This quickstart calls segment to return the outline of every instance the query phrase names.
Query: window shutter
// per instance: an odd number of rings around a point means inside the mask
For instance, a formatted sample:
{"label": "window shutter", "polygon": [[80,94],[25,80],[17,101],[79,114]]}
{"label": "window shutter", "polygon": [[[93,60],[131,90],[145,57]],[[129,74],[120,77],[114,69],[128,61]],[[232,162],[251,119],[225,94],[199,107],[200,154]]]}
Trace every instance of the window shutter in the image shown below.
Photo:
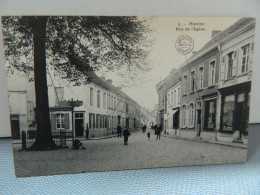
{"label": "window shutter", "polygon": [[64,114],[64,123],[65,129],[69,129],[69,114],[67,113],[68,114]]}
{"label": "window shutter", "polygon": [[189,111],[190,110],[188,105],[186,108],[186,123],[185,121],[186,127],[190,127],[190,124],[189,117],[190,119],[189,114],[190,114]]}
{"label": "window shutter", "polygon": [[238,62],[237,64],[238,60],[237,61],[238,57],[238,51],[240,50],[237,50],[235,51],[234,52],[233,66],[232,69],[232,76],[236,76],[237,74],[237,68]]}
{"label": "window shutter", "polygon": [[89,113],[89,128],[92,128],[91,123],[92,125],[91,120],[91,113]]}
{"label": "window shutter", "polygon": [[180,122],[182,128],[183,126],[182,118],[183,112],[183,110],[180,106],[180,110],[179,113],[180,111],[179,119],[181,123]]}
{"label": "window shutter", "polygon": [[96,128],[99,128],[99,115],[97,113],[96,118]]}
{"label": "window shutter", "polygon": [[93,114],[93,128],[97,127],[96,126],[95,121],[95,114]]}
{"label": "window shutter", "polygon": [[207,85],[210,86],[211,84],[211,71],[212,67],[211,69],[211,63],[209,63],[208,68],[208,75],[207,79],[208,77]]}
{"label": "window shutter", "polygon": [[225,73],[226,59],[228,57],[224,56],[222,58],[221,71],[221,80],[224,80],[225,78]]}
{"label": "window shutter", "polygon": [[52,131],[56,130],[56,115],[55,114],[51,114],[51,129]]}
{"label": "window shutter", "polygon": [[253,60],[254,52],[254,42],[252,42],[250,46],[249,57],[248,72],[252,71]]}

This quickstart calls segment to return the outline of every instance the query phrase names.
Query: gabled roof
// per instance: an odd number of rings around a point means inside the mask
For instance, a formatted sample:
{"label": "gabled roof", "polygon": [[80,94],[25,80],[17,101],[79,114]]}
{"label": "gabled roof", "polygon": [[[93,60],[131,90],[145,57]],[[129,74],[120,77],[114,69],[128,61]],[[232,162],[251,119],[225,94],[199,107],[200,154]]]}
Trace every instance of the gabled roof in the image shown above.
{"label": "gabled roof", "polygon": [[123,92],[123,91],[111,84],[107,81],[104,80],[97,76],[97,74],[93,71],[85,71],[84,73],[87,77],[91,79],[91,82],[93,82],[98,85],[114,93],[119,96],[121,96],[121,98],[126,98],[131,101],[136,102],[134,103],[139,104],[129,96]]}
{"label": "gabled roof", "polygon": [[164,79],[157,84],[158,86],[165,82],[166,87],[165,85],[166,90],[167,90],[175,84],[180,77],[182,72],[182,68],[184,68],[188,65],[194,60],[198,58],[211,49],[218,46],[218,44],[228,37],[236,33],[246,27],[255,22],[255,18],[249,17],[244,17],[233,24],[226,29],[219,33],[209,41],[197,52],[188,59],[188,64],[187,63],[187,62],[182,63],[179,67],[176,72],[171,73]]}
{"label": "gabled roof", "polygon": [[104,88],[109,90],[110,89],[110,85],[109,87],[108,82],[106,82],[97,76],[95,72],[93,71],[84,71],[84,74],[92,81],[90,82],[94,82],[95,84],[99,85]]}
{"label": "gabled roof", "polygon": [[[188,59],[189,64],[194,60],[200,56],[204,54],[204,53],[212,48],[217,47],[219,43],[220,43],[226,38],[236,33],[246,27],[255,22],[255,18],[249,17],[244,17],[236,22],[232,25],[227,28],[221,32],[219,33],[209,41],[195,54]],[[183,65],[185,64],[184,62]]]}

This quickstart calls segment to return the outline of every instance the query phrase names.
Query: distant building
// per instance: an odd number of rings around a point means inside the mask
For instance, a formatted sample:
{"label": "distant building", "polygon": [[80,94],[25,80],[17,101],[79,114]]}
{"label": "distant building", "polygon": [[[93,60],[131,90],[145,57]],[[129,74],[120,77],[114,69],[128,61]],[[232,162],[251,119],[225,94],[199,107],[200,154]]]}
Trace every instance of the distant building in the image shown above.
{"label": "distant building", "polygon": [[255,22],[255,18],[243,18],[231,27],[235,30],[221,42],[220,47],[221,54],[220,56],[221,60],[220,77],[218,89],[219,91],[219,115],[220,119],[219,130],[219,137],[223,136],[223,133],[230,134],[234,136],[230,139],[237,140],[241,140],[242,136],[247,136],[248,132],[249,108],[251,92],[252,69],[254,50]]}
{"label": "distant building", "polygon": [[[139,105],[131,98],[119,89],[112,85],[111,81],[106,81],[100,78],[93,72],[83,72],[91,81],[78,86],[73,86],[73,84],[54,76],[52,69],[48,75],[48,87],[51,127],[53,132],[62,130],[72,132],[75,137],[85,137],[87,132],[89,137],[103,136],[117,132],[116,131],[117,125],[120,124],[124,128],[128,128],[130,131],[139,129],[141,125],[141,106]],[[8,74],[8,89],[10,110],[10,114],[12,133],[12,137],[19,140],[22,130],[36,130],[35,111],[35,93],[34,89],[33,72],[29,76],[21,72],[15,71],[15,75]]]}
{"label": "distant building", "polygon": [[181,78],[178,77],[178,74],[174,74],[172,80],[173,78],[173,82],[172,85],[169,81],[169,86],[167,90],[167,103],[166,101],[167,106],[167,110],[166,114],[167,118],[166,119],[167,122],[166,127],[167,125],[166,129],[179,129],[179,118],[180,108],[181,90]]}
{"label": "distant building", "polygon": [[[218,31],[213,31],[211,40],[206,43],[198,52],[193,52],[193,55],[174,72],[157,84],[157,90],[159,98],[158,107],[158,122],[162,123],[167,120],[167,129],[171,130],[174,126],[174,115],[179,109],[179,121],[180,131],[189,131],[195,136],[200,137],[204,132],[216,134],[215,138],[224,141],[241,141],[247,144],[247,127],[249,116],[249,108],[251,85],[253,56],[254,50],[255,18],[242,18],[222,32]],[[181,89],[181,94],[180,103],[176,105],[178,89]],[[166,114],[162,119],[163,113]]]}
{"label": "distant building", "polygon": [[219,34],[215,36],[213,32],[212,39],[197,52],[193,54],[186,64],[186,63],[181,67],[182,73],[182,89],[180,122],[182,129],[188,129],[193,131],[195,136],[199,136],[204,131],[215,131],[217,119],[216,118],[217,97],[218,93],[217,86],[218,82],[219,62],[220,57],[217,43],[219,38]]}

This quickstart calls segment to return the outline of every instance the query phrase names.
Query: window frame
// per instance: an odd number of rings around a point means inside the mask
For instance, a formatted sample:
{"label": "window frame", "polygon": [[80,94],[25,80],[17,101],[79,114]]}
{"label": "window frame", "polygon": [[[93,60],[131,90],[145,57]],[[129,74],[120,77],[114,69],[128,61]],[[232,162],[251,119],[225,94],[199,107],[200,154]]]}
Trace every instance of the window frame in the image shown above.
{"label": "window frame", "polygon": [[186,110],[186,105],[183,105],[182,108],[182,120],[183,128],[186,128],[186,112],[187,108]]}
{"label": "window frame", "polygon": [[106,93],[104,91],[103,96],[103,107],[105,110],[106,106]]}
{"label": "window frame", "polygon": [[[241,74],[246,73],[248,72],[249,64],[250,52],[251,44],[249,43],[241,47],[242,54],[241,61],[241,68],[240,72]],[[244,71],[242,71],[243,69],[243,58],[246,57],[245,63],[244,66],[245,67]],[[247,48],[247,52],[246,55],[244,55],[243,50],[245,48]]]}
{"label": "window frame", "polygon": [[100,90],[98,90],[97,93],[97,107],[100,108]]}
{"label": "window frame", "polygon": [[[204,89],[204,82],[205,72],[204,65],[203,65],[199,67],[198,70],[198,90],[200,90]],[[203,70],[202,73],[201,75],[201,70],[200,72],[201,68]],[[202,77],[202,81],[201,83],[201,79]]]}
{"label": "window frame", "polygon": [[[65,114],[63,113],[58,113],[54,115],[56,116],[56,129],[65,129]],[[57,126],[60,125],[60,127]],[[63,119],[63,123],[62,121]]]}
{"label": "window frame", "polygon": [[[214,86],[216,83],[216,59],[214,59],[210,61],[209,64],[209,73],[208,86]],[[214,69],[212,69],[212,62],[214,62]],[[214,70],[214,75],[212,74],[212,70]]]}
{"label": "window frame", "polygon": [[94,95],[94,90],[91,86],[90,89],[90,106],[93,106],[94,104],[93,100],[94,101],[93,97]]}
{"label": "window frame", "polygon": [[[191,88],[191,93],[195,92],[196,90],[196,85],[195,81],[196,77],[196,71],[195,70],[191,70],[191,77],[190,84],[191,82],[191,86],[190,90]],[[194,79],[192,76],[194,72]]]}
{"label": "window frame", "polygon": [[195,118],[195,105],[193,102],[189,104],[190,109],[189,110],[190,118],[189,116],[190,128],[193,128],[195,123],[194,124]]}
{"label": "window frame", "polygon": [[226,78],[227,79],[228,79],[232,78],[233,72],[234,58],[234,51],[229,52],[226,56],[227,56],[227,68],[226,73],[227,71]]}
{"label": "window frame", "polygon": [[188,75],[187,74],[183,76],[183,83],[184,87],[183,90],[183,94],[187,94],[188,92]]}

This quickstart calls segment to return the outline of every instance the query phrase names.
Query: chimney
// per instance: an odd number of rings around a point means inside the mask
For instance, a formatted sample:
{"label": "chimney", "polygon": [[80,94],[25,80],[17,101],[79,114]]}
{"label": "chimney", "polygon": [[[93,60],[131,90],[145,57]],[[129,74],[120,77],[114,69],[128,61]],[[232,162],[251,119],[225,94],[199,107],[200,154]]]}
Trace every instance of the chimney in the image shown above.
{"label": "chimney", "polygon": [[211,38],[215,37],[215,36],[221,32],[220,30],[213,30],[211,34]]}
{"label": "chimney", "polygon": [[107,79],[107,82],[112,85],[112,79]]}

